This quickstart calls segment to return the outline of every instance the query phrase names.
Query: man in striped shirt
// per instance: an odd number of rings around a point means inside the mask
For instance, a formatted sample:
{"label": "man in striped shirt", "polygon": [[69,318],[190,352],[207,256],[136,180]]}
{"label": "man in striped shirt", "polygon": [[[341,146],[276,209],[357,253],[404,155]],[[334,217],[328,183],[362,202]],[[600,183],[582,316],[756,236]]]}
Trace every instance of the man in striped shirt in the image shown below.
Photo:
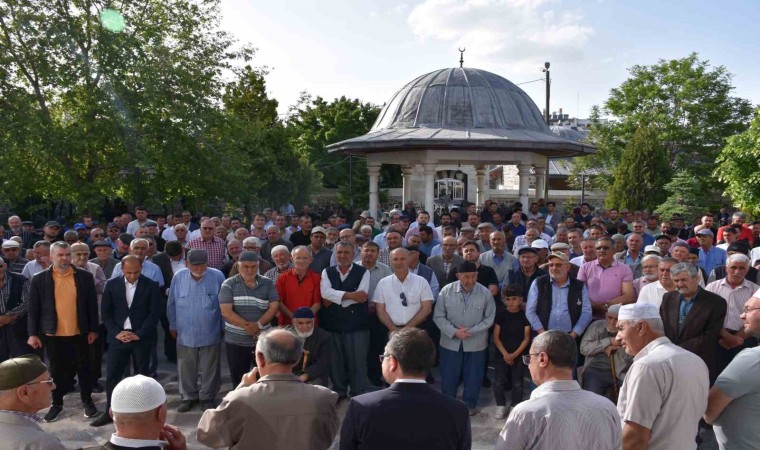
{"label": "man in striped shirt", "polygon": [[606,398],[582,389],[572,376],[577,363],[577,349],[575,340],[569,334],[556,330],[542,333],[535,338],[528,355],[522,356],[524,363],[528,366],[533,380],[539,387],[533,391],[529,400],[521,403],[514,408],[498,437],[496,445],[497,450],[525,449],[530,448],[536,450],[566,448],[570,447],[581,449],[616,450],[621,448],[621,422],[614,404]]}
{"label": "man in striped shirt", "polygon": [[233,389],[239,384],[244,374],[251,370],[256,341],[261,330],[269,327],[278,310],[279,299],[275,284],[271,279],[258,275],[260,257],[257,253],[250,251],[243,251],[238,260],[239,274],[224,281],[219,292],[219,300],[221,311],[224,321],[226,351]]}

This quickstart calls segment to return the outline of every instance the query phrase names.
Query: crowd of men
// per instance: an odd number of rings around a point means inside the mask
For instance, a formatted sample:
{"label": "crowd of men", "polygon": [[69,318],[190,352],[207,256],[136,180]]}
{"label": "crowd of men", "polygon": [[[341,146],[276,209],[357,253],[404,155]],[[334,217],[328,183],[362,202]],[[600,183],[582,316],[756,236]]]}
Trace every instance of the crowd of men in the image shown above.
{"label": "crowd of men", "polygon": [[[188,211],[152,219],[144,206],[100,225],[87,215],[69,229],[52,220],[39,229],[13,215],[3,233],[0,278],[0,428],[35,424],[37,412],[49,406],[42,420],[50,423],[62,416],[65,395],[78,389],[84,414],[94,427],[115,423],[114,449],[134,435],[136,415],[152,424],[143,439],[166,441],[171,448],[183,448],[184,439],[176,428],[165,425],[166,409],[154,380],[160,356],[176,366],[182,414],[199,407],[205,412],[198,426],[198,441],[211,447],[250,448],[254,440],[271,443],[267,448],[328,448],[339,428],[336,403],[351,398],[341,431],[341,448],[470,448],[470,417],[480,413],[478,402],[482,388],[493,388],[497,419],[506,419],[496,445],[498,449],[555,448],[572,441],[571,448],[690,449],[698,447],[700,429],[713,427],[721,449],[755,448],[760,436],[752,421],[760,417],[760,390],[754,370],[760,362],[760,271],[760,222],[747,224],[743,212],[717,218],[707,212],[689,226],[677,215],[664,220],[648,211],[594,211],[585,203],[567,215],[542,198],[523,211],[522,205],[471,204],[432,216],[409,203],[377,220],[367,210],[352,224],[340,211],[323,216],[306,209],[299,215],[268,209],[246,221],[231,215],[196,218]],[[121,389],[154,392],[136,407],[118,396]],[[219,405],[223,369],[230,374],[231,390]],[[105,411],[97,410],[91,393],[106,392]],[[437,364],[441,392],[431,388]]]}

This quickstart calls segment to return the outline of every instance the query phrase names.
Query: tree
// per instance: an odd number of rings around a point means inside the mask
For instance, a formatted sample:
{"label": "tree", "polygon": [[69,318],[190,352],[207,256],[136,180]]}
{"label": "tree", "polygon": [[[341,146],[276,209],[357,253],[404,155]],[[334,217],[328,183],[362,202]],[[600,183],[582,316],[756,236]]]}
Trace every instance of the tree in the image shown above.
{"label": "tree", "polygon": [[290,133],[278,117],[277,110],[278,102],[266,95],[265,71],[246,66],[238,72],[238,78],[226,86],[223,101],[228,126],[222,134],[227,146],[235,155],[235,167],[230,171],[234,179],[226,178],[227,186],[237,186],[236,192],[227,195],[228,200],[234,199],[247,207],[252,204],[265,205],[277,207],[287,201],[295,203],[297,207],[308,200],[319,180],[317,174],[305,156],[298,154],[292,146]]}
{"label": "tree", "polygon": [[[118,197],[135,200],[137,190],[132,180],[125,180],[118,174],[149,168],[156,173],[152,179],[143,178],[141,186],[154,202],[184,201],[188,207],[198,208],[229,192],[223,180],[236,168],[228,162],[235,159],[216,132],[226,126],[219,102],[224,85],[220,74],[233,66],[234,60],[252,58],[251,49],[231,50],[235,40],[218,29],[219,0],[142,0],[120,3],[121,11],[110,10],[110,0],[7,0],[0,3],[0,141],[0,165],[14,168],[3,173],[2,190],[10,200],[20,201],[34,194],[49,202],[72,201],[84,209],[92,208],[105,198]],[[114,27],[106,19],[122,19],[124,27]]]}
{"label": "tree", "polygon": [[725,194],[730,196],[733,204],[745,211],[755,215],[760,214],[760,107],[755,112],[749,128],[744,132],[738,135],[730,137],[716,161],[715,175],[726,184]]}
{"label": "tree", "polygon": [[[322,185],[328,188],[338,188],[338,201],[345,206],[349,204],[348,192],[349,180],[349,156],[328,153],[327,146],[340,141],[362,135],[368,132],[379,114],[380,108],[369,103],[363,103],[357,99],[348,99],[344,96],[331,102],[325,101],[321,96],[313,100],[308,94],[303,94],[299,103],[293,111],[287,125],[292,132],[292,144],[298,153],[305,156],[322,174]],[[353,157],[353,171],[352,184],[355,207],[365,208],[368,203],[369,191],[366,159],[359,157]],[[400,167],[382,165],[380,175],[385,185],[401,181]]]}
{"label": "tree", "polygon": [[667,195],[667,199],[654,211],[665,218],[669,218],[676,214],[678,214],[685,218],[686,223],[690,223],[695,217],[705,211],[708,211],[711,203],[710,197],[705,195],[706,177],[699,178],[694,176],[686,170],[681,170],[675,174],[673,178],[663,187]]}
{"label": "tree", "polygon": [[[667,159],[672,171],[685,170],[692,174],[702,176],[709,172],[726,138],[743,130],[752,110],[747,100],[731,96],[733,88],[731,81],[732,76],[723,66],[711,67],[708,61],[699,60],[695,52],[686,57],[672,60],[661,60],[656,64],[649,66],[635,65],[630,70],[631,77],[611,92],[602,112],[616,120],[607,123],[599,122],[593,124],[590,141],[597,146],[597,155],[581,159],[576,166],[575,172],[592,169],[611,174],[620,163],[624,149],[632,139],[640,124],[645,123],[654,126],[658,131],[657,139],[667,153]],[[598,180],[602,187],[610,187],[612,177],[599,176]]]}
{"label": "tree", "polygon": [[614,208],[636,210],[655,207],[665,200],[665,193],[662,188],[670,178],[670,171],[665,150],[658,140],[659,133],[654,127],[642,125],[637,130],[623,152],[620,163],[616,169],[613,184],[605,201],[606,207]]}

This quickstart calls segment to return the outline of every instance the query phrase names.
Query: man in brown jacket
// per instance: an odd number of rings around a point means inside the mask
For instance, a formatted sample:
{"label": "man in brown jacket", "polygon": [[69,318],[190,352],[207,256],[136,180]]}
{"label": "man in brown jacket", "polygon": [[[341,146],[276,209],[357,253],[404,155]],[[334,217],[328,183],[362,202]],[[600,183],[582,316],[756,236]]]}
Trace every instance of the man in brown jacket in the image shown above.
{"label": "man in brown jacket", "polygon": [[206,410],[199,423],[197,431],[197,441],[212,448],[248,449],[263,448],[274,450],[306,449],[323,450],[330,447],[339,427],[336,405],[338,395],[324,387],[303,383],[291,372],[303,353],[303,340],[290,331],[279,329],[259,335],[255,355],[257,367],[243,377],[242,383],[225,397],[221,405],[215,409]]}

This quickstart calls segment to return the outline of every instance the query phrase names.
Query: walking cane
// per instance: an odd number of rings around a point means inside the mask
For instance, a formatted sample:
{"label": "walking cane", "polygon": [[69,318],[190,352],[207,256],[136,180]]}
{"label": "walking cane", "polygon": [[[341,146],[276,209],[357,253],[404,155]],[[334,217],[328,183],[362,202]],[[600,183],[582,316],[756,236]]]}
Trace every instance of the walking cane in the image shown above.
{"label": "walking cane", "polygon": [[302,373],[305,372],[305,369],[307,365],[309,353],[309,351],[305,350],[303,350],[303,358],[302,369]]}
{"label": "walking cane", "polygon": [[611,368],[612,379],[613,389],[614,402],[616,403],[617,402],[618,392],[618,385],[614,360],[613,353],[611,353],[608,356],[610,362]]}

